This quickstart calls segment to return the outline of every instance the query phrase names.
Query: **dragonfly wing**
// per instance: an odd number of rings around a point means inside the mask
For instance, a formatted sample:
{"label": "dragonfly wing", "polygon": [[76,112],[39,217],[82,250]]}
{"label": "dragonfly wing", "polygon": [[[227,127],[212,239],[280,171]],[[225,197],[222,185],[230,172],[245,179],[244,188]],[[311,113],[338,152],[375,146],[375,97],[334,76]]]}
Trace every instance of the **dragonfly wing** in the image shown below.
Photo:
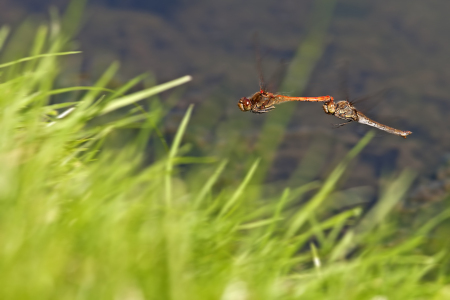
{"label": "dragonfly wing", "polygon": [[253,37],[253,45],[255,53],[256,65],[259,78],[259,86],[261,91],[266,91],[267,86],[266,85],[264,78],[262,66],[262,59],[260,50],[259,37],[258,33],[256,32]]}
{"label": "dragonfly wing", "polygon": [[281,60],[278,66],[269,79],[267,84],[266,87],[268,91],[275,92],[279,91],[279,89],[284,78],[287,73],[287,66],[288,66],[285,60]]}
{"label": "dragonfly wing", "polygon": [[347,122],[343,123],[334,124],[333,127],[335,128],[339,128],[352,122],[354,121],[352,120],[347,120]]}
{"label": "dragonfly wing", "polygon": [[348,60],[343,60],[338,64],[337,68],[338,82],[338,96],[345,100],[349,101],[350,97],[349,80],[349,65]]}

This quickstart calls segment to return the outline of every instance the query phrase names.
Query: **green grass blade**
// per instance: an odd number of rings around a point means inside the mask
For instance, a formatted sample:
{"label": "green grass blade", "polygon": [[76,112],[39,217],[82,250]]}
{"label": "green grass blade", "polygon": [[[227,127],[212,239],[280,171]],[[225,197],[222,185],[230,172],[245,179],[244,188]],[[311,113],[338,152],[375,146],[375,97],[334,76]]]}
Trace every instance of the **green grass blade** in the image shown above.
{"label": "green grass blade", "polygon": [[246,176],[242,182],[236,190],[223,207],[218,217],[223,216],[229,212],[236,203],[239,198],[243,193],[245,189],[249,183],[259,164],[260,160],[261,159],[257,159],[252,165]]}
{"label": "green grass blade", "polygon": [[49,53],[45,54],[41,54],[20,59],[6,63],[0,64],[0,68],[4,68],[8,67],[25,62],[38,59],[41,58],[50,57],[63,56],[70,55],[79,54],[82,52],[80,51],[69,51],[67,52]]}
{"label": "green grass blade", "polygon": [[410,187],[411,184],[415,177],[411,172],[405,171],[387,187],[381,198],[373,208],[369,212],[355,229],[356,236],[362,235],[372,230],[376,225],[380,224],[382,220],[384,220],[393,207],[401,201]]}
{"label": "green grass blade", "polygon": [[363,239],[365,235],[370,234],[374,227],[379,224],[385,219],[390,210],[404,197],[414,178],[413,174],[409,172],[403,172],[400,176],[391,183],[390,183],[381,199],[377,203],[357,226],[353,229],[347,232],[343,239],[333,251],[331,255],[331,260],[333,261],[341,258],[349,251],[353,248]]}
{"label": "green grass blade", "polygon": [[10,29],[9,28],[8,26],[2,26],[0,29],[0,51],[2,50],[6,40],[9,34]]}
{"label": "green grass blade", "polygon": [[171,146],[167,159],[166,167],[165,184],[165,193],[166,204],[169,208],[172,203],[172,187],[171,178],[174,164],[173,160],[177,154],[182,138],[186,129],[193,110],[193,105],[190,105],[187,111],[184,116],[175,136],[174,140]]}
{"label": "green grass blade", "polygon": [[169,155],[169,159],[171,159],[175,157],[180,146],[181,142],[181,140],[184,134],[187,127],[187,125],[191,116],[193,108],[193,105],[190,105],[178,129],[170,149]]}
{"label": "green grass blade", "polygon": [[[334,244],[335,244],[337,240],[339,235],[344,227],[347,220],[352,217],[356,217],[360,216],[362,212],[362,208],[354,208],[356,209],[349,210],[335,216],[329,219],[322,223],[322,228],[326,229],[327,227],[331,227],[332,229],[327,236],[327,238],[323,247],[327,249],[331,249]],[[326,223],[330,223],[329,225]]]}
{"label": "green grass blade", "polygon": [[[40,26],[37,31],[37,32],[34,43],[31,50],[30,56],[35,56],[41,54],[42,54],[46,41],[46,40],[48,33],[48,27],[44,26]],[[37,62],[36,60],[30,60],[25,67],[25,71],[26,70],[30,71],[36,66]]]}
{"label": "green grass blade", "polygon": [[74,1],[70,1],[67,9],[63,17],[62,22],[62,31],[66,38],[70,38],[74,37],[77,33],[80,27],[83,12],[86,5],[87,0],[78,0]]}
{"label": "green grass blade", "polygon": [[[102,75],[97,81],[94,85],[95,87],[100,88],[104,88],[111,80],[115,75],[119,69],[119,63],[117,62],[113,62],[110,66]],[[99,90],[90,90],[82,99],[80,102],[82,107],[86,107],[90,105],[95,99],[99,94]]]}
{"label": "green grass blade", "polygon": [[136,102],[152,96],[159,93],[185,83],[193,79],[191,76],[185,76],[180,78],[142,91],[116,99],[105,106],[101,112],[100,115],[106,114],[113,111],[123,107],[127,106]]}
{"label": "green grass blade", "polygon": [[198,207],[206,197],[207,193],[211,192],[211,190],[213,186],[214,185],[226,166],[228,162],[226,159],[225,161],[221,162],[217,169],[216,170],[212,175],[206,182],[203,187],[200,191],[198,195],[195,199],[195,207]]}
{"label": "green grass blade", "polygon": [[115,91],[105,99],[105,102],[109,102],[110,99],[114,99],[120,96],[124,96],[127,91],[129,90],[141,81],[147,77],[147,75],[143,74],[132,79]]}
{"label": "green grass blade", "polygon": [[334,189],[338,181],[342,175],[345,171],[348,164],[370,141],[374,137],[374,133],[375,132],[371,131],[367,134],[361,139],[358,143],[346,156],[343,160],[333,171],[328,177],[319,191],[305,206],[300,209],[298,213],[294,216],[293,220],[286,234],[286,238],[291,238],[303,225],[308,218],[308,216],[320,206],[326,198]]}
{"label": "green grass blade", "polygon": [[444,221],[450,218],[450,209],[446,209],[448,210],[445,210],[436,216],[431,219],[422,226],[417,232],[418,235],[424,235],[428,234],[431,230]]}
{"label": "green grass blade", "polygon": [[[289,197],[291,192],[288,188],[283,191],[283,192],[281,196],[280,200],[279,200],[272,218],[274,220],[278,220],[283,219],[283,215],[282,213],[285,206],[288,202]],[[268,240],[272,234],[273,236],[273,234],[275,230],[276,223],[275,222],[271,224],[271,225],[267,231],[267,238]]]}

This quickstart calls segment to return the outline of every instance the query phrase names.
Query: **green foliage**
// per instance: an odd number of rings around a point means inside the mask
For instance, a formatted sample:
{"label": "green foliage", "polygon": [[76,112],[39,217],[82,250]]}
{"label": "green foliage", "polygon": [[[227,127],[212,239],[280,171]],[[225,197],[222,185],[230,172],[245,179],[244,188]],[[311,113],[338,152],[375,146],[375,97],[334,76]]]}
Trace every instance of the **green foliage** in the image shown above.
{"label": "green foliage", "polygon": [[[431,299],[446,299],[449,293],[442,276],[438,276],[440,253],[426,255],[416,250],[425,234],[435,226],[433,222],[426,224],[418,235],[396,240],[394,222],[385,217],[390,209],[401,200],[412,179],[410,173],[404,173],[387,185],[380,201],[363,218],[359,207],[332,214],[327,202],[349,163],[371,139],[371,133],[362,139],[322,183],[314,182],[283,191],[282,195],[272,196],[263,184],[251,182],[262,160],[255,158],[247,159],[246,175],[232,183],[220,182],[222,174],[228,167],[218,156],[213,170],[189,172],[189,179],[180,172],[180,165],[193,162],[212,163],[210,158],[187,157],[182,142],[193,108],[189,107],[172,142],[168,144],[168,151],[144,167],[144,148],[149,137],[155,135],[162,139],[157,130],[166,110],[159,98],[150,98],[147,112],[135,103],[190,80],[189,76],[123,96],[139,80],[134,80],[114,92],[106,88],[119,67],[114,63],[86,93],[80,93],[76,102],[56,102],[54,96],[82,90],[78,88],[55,89],[62,55],[76,54],[65,51],[66,40],[50,34],[48,28],[40,27],[29,57],[4,63],[0,79],[0,299]],[[140,127],[140,132],[118,150],[107,143],[122,127]],[[0,33],[0,41],[7,32],[4,28]]]}

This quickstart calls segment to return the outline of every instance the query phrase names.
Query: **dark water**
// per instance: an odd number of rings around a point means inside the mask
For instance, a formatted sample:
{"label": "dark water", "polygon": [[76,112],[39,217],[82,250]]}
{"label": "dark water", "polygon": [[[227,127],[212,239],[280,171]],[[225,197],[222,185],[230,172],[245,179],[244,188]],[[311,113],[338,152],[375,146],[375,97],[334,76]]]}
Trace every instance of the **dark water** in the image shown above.
{"label": "dark water", "polygon": [[142,11],[157,14],[161,16],[168,17],[178,8],[182,1],[176,0],[168,0],[160,1],[152,0],[154,1],[142,0],[95,0],[90,2],[91,4],[100,5],[107,7],[118,9],[125,9],[138,11]]}
{"label": "dark water", "polygon": [[[158,1],[130,0],[94,0],[89,2],[79,40],[85,56],[83,71],[89,74],[93,81],[112,60],[118,59],[123,63],[119,80],[124,81],[142,72],[153,72],[160,83],[189,73],[195,79],[187,88],[175,112],[182,112],[189,103],[197,103],[188,138],[199,148],[199,153],[206,153],[235,135],[251,144],[257,138],[266,117],[244,114],[237,109],[236,102],[240,97],[249,95],[259,89],[251,38],[255,31],[259,33],[266,77],[275,72],[281,59],[289,62],[305,39],[313,23],[324,21],[311,13],[327,1],[266,1],[255,0],[243,1],[176,0]],[[338,95],[341,78],[336,68],[343,59],[349,61],[349,91],[355,98],[385,88],[393,88],[395,92],[383,101],[373,118],[388,125],[414,133],[407,139],[386,135],[376,139],[360,155],[357,166],[347,179],[347,186],[376,185],[381,176],[404,169],[414,170],[418,175],[418,184],[424,179],[433,178],[450,148],[450,124],[448,120],[450,67],[450,40],[446,38],[450,29],[450,19],[446,16],[450,8],[450,2],[443,0],[424,1],[420,0],[372,1],[341,0],[337,2],[327,33],[323,54],[311,75],[304,96]],[[316,177],[325,176],[329,170],[361,137],[361,124],[352,124],[335,131],[330,125],[338,121],[323,113],[319,104],[289,104],[294,113],[278,149],[276,162],[271,168],[269,178],[274,181],[290,179],[298,165],[308,165]],[[4,0],[0,16],[0,22],[10,22],[24,17],[31,13],[45,13],[51,3],[63,8],[69,1]],[[315,167],[302,161],[314,146],[322,152]],[[244,119],[251,119],[243,129],[229,125],[242,123]],[[168,122],[174,129],[178,118],[175,114]],[[328,140],[323,146],[317,140]]]}

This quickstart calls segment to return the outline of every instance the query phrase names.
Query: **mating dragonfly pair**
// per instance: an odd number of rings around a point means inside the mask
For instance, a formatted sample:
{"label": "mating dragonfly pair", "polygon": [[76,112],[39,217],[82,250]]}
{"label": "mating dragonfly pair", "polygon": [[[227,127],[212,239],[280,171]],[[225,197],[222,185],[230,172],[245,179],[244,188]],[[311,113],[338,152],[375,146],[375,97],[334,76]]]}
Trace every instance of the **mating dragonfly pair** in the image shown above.
{"label": "mating dragonfly pair", "polygon": [[334,98],[330,96],[308,97],[292,97],[270,93],[261,88],[262,89],[248,98],[244,97],[239,100],[238,105],[241,111],[249,111],[260,114],[268,112],[275,109],[275,105],[285,102],[297,101],[310,102],[324,102],[323,107],[324,112],[328,114],[333,115],[338,118],[348,122],[339,124],[337,126],[342,126],[352,122],[356,122],[374,127],[392,134],[404,137],[405,138],[413,132],[409,131],[405,131],[399,130],[377,122],[369,118],[355,108],[352,102],[345,100],[334,102]]}

